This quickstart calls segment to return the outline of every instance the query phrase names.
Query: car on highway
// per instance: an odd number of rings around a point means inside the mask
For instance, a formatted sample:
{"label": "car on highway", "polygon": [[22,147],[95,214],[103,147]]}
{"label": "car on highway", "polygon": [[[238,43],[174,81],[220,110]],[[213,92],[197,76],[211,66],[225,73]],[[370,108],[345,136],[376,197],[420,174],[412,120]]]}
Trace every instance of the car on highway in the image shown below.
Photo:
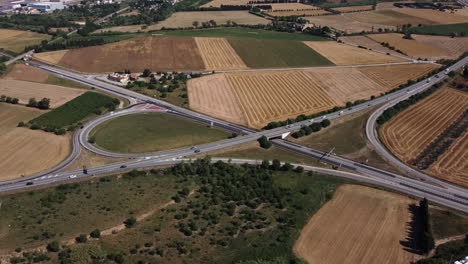
{"label": "car on highway", "polygon": [[78,176],[76,175],[70,175],[69,178],[72,179],[76,178]]}
{"label": "car on highway", "polygon": [[32,182],[27,182],[26,184],[27,186],[35,184]]}
{"label": "car on highway", "polygon": [[200,151],[201,150],[197,149],[193,152],[195,153],[199,153]]}
{"label": "car on highway", "polygon": [[127,166],[125,165],[121,165],[120,168],[127,168]]}

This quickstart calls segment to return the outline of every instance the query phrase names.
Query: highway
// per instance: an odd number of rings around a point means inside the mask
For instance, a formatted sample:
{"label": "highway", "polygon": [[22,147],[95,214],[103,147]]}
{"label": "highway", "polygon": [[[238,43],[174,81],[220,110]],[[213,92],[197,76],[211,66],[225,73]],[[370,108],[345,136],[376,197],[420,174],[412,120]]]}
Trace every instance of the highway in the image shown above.
{"label": "highway", "polygon": [[[75,133],[73,139],[73,150],[66,162],[62,162],[58,167],[64,168],[79,155],[81,146],[97,154],[115,157],[134,158],[129,162],[112,164],[100,167],[88,169],[88,176],[81,171],[65,172],[53,175],[55,168],[31,177],[0,183],[0,192],[21,189],[27,187],[26,182],[34,182],[34,186],[69,180],[71,175],[78,177],[87,177],[91,175],[107,174],[133,168],[148,167],[167,164],[173,162],[180,162],[180,158],[193,155],[196,150],[200,153],[207,152],[257,140],[262,135],[273,138],[295,131],[315,121],[320,121],[326,118],[331,120],[381,104],[389,102],[397,102],[403,100],[410,95],[423,90],[444,78],[444,74],[440,72],[438,78],[434,77],[430,80],[424,80],[409,87],[390,94],[350,108],[313,119],[266,131],[255,131],[191,111],[187,109],[171,105],[163,101],[150,97],[116,86],[89,78],[87,76],[54,67],[37,64],[31,65],[62,77],[80,82],[115,95],[127,98],[134,102],[145,102],[164,108],[167,113],[179,115],[229,130],[237,133],[241,136],[198,146],[196,149],[191,148],[184,148],[167,151],[143,154],[133,154],[111,153],[98,149],[86,141],[92,128],[102,122],[118,116],[136,112],[130,108],[113,112],[90,121]],[[376,185],[388,187],[390,181],[393,188],[405,189],[404,193],[420,197],[426,197],[430,200],[463,211],[467,211],[468,191],[462,188],[445,183],[438,187],[439,180],[427,176],[426,183],[384,171],[335,156],[327,156],[321,152],[278,139],[271,140],[275,145],[310,156],[328,163],[343,167],[369,176]],[[457,69],[466,64],[468,58],[465,58],[460,62],[450,68]]]}

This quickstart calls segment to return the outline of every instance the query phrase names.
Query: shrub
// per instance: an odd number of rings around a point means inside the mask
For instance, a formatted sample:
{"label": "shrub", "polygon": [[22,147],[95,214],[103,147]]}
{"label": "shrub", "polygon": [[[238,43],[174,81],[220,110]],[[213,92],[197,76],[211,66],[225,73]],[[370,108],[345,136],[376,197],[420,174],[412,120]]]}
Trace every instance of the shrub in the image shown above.
{"label": "shrub", "polygon": [[53,241],[47,245],[47,250],[51,252],[59,252],[60,250],[60,245],[58,241]]}
{"label": "shrub", "polygon": [[135,226],[137,222],[135,217],[131,217],[127,219],[124,222],[124,223],[127,228],[131,228]]}
{"label": "shrub", "polygon": [[260,147],[264,148],[265,149],[269,149],[272,145],[272,143],[268,140],[266,136],[263,136],[259,138],[258,141],[260,145]]}
{"label": "shrub", "polygon": [[93,230],[90,234],[90,236],[93,238],[99,238],[101,234],[100,235],[100,230],[98,229]]}
{"label": "shrub", "polygon": [[86,243],[87,241],[87,236],[86,234],[82,234],[77,237],[75,239],[77,243]]}

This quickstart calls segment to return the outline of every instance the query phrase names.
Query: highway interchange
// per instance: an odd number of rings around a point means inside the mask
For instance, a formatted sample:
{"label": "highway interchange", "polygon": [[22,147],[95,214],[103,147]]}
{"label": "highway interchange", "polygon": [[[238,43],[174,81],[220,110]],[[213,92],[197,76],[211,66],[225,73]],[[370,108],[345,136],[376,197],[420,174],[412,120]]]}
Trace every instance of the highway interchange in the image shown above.
{"label": "highway interchange", "polygon": [[[88,142],[88,137],[93,128],[103,122],[119,116],[148,111],[159,111],[180,116],[221,128],[237,133],[239,136],[217,142],[196,146],[197,152],[204,153],[258,140],[262,135],[270,138],[273,143],[279,147],[303,154],[335,166],[344,168],[351,172],[303,166],[307,170],[312,170],[371,184],[417,197],[425,197],[433,202],[462,211],[468,212],[468,190],[437,179],[415,170],[398,160],[384,148],[376,135],[375,122],[377,117],[386,109],[416,93],[420,92],[445,78],[445,73],[441,72],[429,79],[424,80],[406,88],[349,108],[312,119],[269,130],[255,131],[192,111],[181,107],[104,82],[91,78],[87,75],[56,67],[32,62],[30,65],[47,71],[60,77],[76,81],[114,95],[128,99],[130,103],[130,107],[112,112],[101,116],[84,124],[82,129],[78,129],[73,135],[73,150],[69,157],[57,166],[39,174],[32,176],[0,183],[0,192],[16,190],[37,186],[63,182],[75,179],[115,173],[127,170],[173,164],[184,160],[184,158],[195,154],[193,146],[173,150],[141,154],[127,154],[107,152],[96,147]],[[281,136],[298,130],[303,126],[326,119],[332,120],[382,104],[372,115],[367,122],[366,129],[369,140],[379,154],[415,178],[413,179],[389,172],[334,155],[282,140]],[[88,168],[86,174],[81,170],[68,171],[57,173],[69,165],[80,155],[82,147],[97,154],[111,157],[124,158],[132,158],[127,162],[115,163],[93,168]],[[153,110],[141,110],[134,108],[134,105],[143,103],[155,105],[163,109]],[[451,71],[459,69],[468,63],[468,56],[450,67]],[[255,164],[260,161],[248,160],[231,160],[235,163],[246,163]]]}

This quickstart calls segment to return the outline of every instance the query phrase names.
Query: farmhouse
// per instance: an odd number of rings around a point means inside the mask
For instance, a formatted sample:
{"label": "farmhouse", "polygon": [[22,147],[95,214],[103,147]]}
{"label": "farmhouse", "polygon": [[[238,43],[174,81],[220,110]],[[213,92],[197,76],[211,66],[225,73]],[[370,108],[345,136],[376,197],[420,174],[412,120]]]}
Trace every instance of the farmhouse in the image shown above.
{"label": "farmhouse", "polygon": [[109,74],[108,77],[109,80],[125,84],[128,83],[129,79],[130,79],[128,74],[127,74],[111,73],[113,74]]}

